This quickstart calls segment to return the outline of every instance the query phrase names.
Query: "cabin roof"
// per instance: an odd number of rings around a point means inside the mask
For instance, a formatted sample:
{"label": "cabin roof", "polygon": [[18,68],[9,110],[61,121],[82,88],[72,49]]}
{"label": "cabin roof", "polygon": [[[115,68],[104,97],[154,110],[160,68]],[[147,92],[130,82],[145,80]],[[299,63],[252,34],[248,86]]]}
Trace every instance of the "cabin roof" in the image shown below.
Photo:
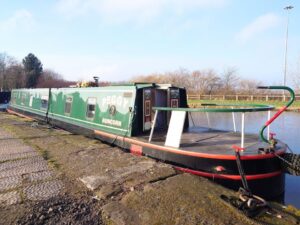
{"label": "cabin roof", "polygon": [[[57,88],[52,88],[52,90],[72,90],[83,90],[83,89],[87,90],[100,89],[98,88],[110,90],[117,89],[140,89],[150,87],[155,87],[159,89],[167,89],[171,87],[177,87],[171,84],[161,84],[157,83],[137,82],[138,83],[133,83],[117,84],[113,84],[108,86],[96,87],[80,87],[82,88],[76,87]],[[44,90],[49,90],[49,88],[39,88],[35,89],[17,89],[21,91],[34,90],[40,90],[40,91]]]}

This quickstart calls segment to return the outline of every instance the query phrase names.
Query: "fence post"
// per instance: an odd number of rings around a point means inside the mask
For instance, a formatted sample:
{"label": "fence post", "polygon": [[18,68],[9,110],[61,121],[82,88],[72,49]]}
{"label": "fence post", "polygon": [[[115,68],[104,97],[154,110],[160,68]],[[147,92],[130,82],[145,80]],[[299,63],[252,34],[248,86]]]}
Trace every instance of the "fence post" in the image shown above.
{"label": "fence post", "polygon": [[[289,100],[289,97],[285,95],[252,95],[248,96],[247,97],[247,101],[249,98],[250,97],[251,101],[257,101],[255,100],[262,101],[269,101],[270,99],[270,98],[274,100],[285,101]],[[204,99],[210,98],[209,99],[209,100],[216,99],[221,99],[226,100],[229,96],[229,99],[235,99],[236,101],[240,101],[238,100],[241,99],[247,95],[208,95],[203,95]],[[187,99],[190,100],[192,99],[193,100],[197,99],[200,100],[202,99],[201,94],[197,95],[190,94],[188,95],[187,93]],[[297,101],[300,99],[300,96],[298,95],[295,96]]]}

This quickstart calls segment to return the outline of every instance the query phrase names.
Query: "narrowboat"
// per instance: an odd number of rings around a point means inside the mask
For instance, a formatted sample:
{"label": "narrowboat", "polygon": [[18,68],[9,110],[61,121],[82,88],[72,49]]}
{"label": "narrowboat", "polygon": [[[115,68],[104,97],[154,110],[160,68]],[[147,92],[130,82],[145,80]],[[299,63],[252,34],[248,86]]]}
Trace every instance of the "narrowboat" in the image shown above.
{"label": "narrowboat", "polygon": [[[140,83],[114,86],[85,88],[33,89],[18,89],[12,90],[8,112],[22,115],[41,120],[45,120],[54,125],[75,133],[83,134],[117,146],[136,155],[144,155],[171,164],[178,170],[209,178],[220,184],[233,189],[237,189],[242,186],[243,177],[247,180],[249,187],[254,194],[267,198],[273,198],[284,193],[285,174],[282,169],[278,156],[285,154],[288,145],[271,137],[265,137],[264,131],[275,118],[270,118],[261,131],[260,135],[246,134],[244,128],[244,120],[245,114],[257,111],[270,111],[274,107],[265,105],[218,105],[210,104],[195,108],[189,108],[187,104],[187,96],[185,88],[175,86],[168,84]],[[217,113],[241,113],[241,131],[225,131],[211,128],[205,124],[195,124],[195,118],[200,115],[207,115],[212,112]],[[237,151],[243,168],[244,175],[240,173],[237,161]],[[280,89],[271,87],[263,87],[273,89]]]}

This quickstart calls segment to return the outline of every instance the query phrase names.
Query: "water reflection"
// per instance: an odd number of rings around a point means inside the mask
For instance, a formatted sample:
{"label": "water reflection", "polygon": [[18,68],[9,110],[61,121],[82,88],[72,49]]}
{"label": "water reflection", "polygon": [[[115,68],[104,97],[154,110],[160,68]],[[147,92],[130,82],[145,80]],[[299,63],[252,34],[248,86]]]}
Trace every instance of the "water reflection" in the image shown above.
{"label": "water reflection", "polygon": [[[300,113],[291,112],[287,112],[283,114],[271,124],[270,132],[277,133],[275,137],[288,144],[294,153],[300,154]],[[299,208],[300,208],[300,177],[288,175],[286,175],[285,202],[287,204],[291,204]],[[248,133],[258,134],[261,127],[266,122],[268,117],[267,112],[256,112],[252,113],[246,113],[245,120],[245,131]],[[209,121],[212,128],[227,130],[233,130],[233,122],[231,113],[209,113]],[[192,113],[193,120],[196,125],[208,126],[208,121],[206,113],[197,113],[197,115]],[[236,125],[238,131],[240,130],[241,124],[241,113],[235,113]],[[271,116],[275,114],[277,112],[271,112]],[[275,187],[269,187],[272,188],[277,188]]]}

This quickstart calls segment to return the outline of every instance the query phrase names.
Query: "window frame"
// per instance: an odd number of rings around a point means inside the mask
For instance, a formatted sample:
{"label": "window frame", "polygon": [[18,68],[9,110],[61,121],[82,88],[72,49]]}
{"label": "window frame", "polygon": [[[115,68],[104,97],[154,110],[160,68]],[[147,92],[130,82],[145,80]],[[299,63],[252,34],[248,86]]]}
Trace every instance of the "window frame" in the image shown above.
{"label": "window frame", "polygon": [[[45,95],[44,95],[42,96],[41,97],[40,102],[41,106],[40,104],[40,109],[45,110],[47,110],[49,102],[49,96]],[[46,107],[44,107],[43,101],[47,101]]]}
{"label": "window frame", "polygon": [[[67,96],[65,101],[64,110],[64,114],[66,115],[70,115],[72,111],[73,99],[73,97],[71,96]],[[66,106],[68,103],[69,105],[70,103],[69,112],[66,112]],[[69,100],[70,98],[71,100],[72,101]]]}
{"label": "window frame", "polygon": [[[90,120],[94,120],[96,112],[97,98],[95,97],[88,97],[86,103],[86,119]],[[89,107],[90,105],[94,105],[94,110],[93,117],[89,117],[88,114],[90,110],[89,111]],[[89,101],[94,101],[94,103],[89,103]]]}
{"label": "window frame", "polygon": [[20,101],[21,105],[25,105],[26,101],[26,93],[21,93],[21,100]]}

